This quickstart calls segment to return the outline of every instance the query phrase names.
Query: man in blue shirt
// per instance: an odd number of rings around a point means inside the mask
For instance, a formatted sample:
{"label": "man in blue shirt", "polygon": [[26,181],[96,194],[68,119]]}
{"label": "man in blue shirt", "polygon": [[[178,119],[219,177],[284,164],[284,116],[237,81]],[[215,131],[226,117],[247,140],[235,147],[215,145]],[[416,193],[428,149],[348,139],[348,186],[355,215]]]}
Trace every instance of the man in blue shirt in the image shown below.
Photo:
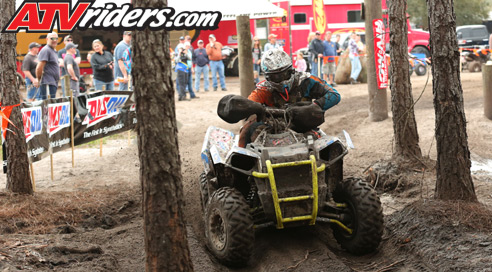
{"label": "man in blue shirt", "polygon": [[55,49],[58,43],[58,35],[55,31],[47,35],[47,43],[38,54],[38,60],[39,62],[36,68],[36,78],[38,79],[38,83],[34,87],[40,87],[40,99],[45,100],[47,97],[47,91],[49,90],[50,98],[55,98],[60,77],[59,65],[57,51],[56,53]]}
{"label": "man in blue shirt", "polygon": [[196,92],[199,92],[200,86],[200,81],[201,75],[203,72],[204,78],[204,86],[205,92],[209,91],[209,66],[208,68],[209,61],[208,56],[204,47],[204,43],[203,40],[199,40],[198,43],[198,48],[194,50],[193,58],[193,62],[196,66],[195,67],[195,86]]}
{"label": "man in blue shirt", "polygon": [[116,80],[119,82],[119,90],[128,90],[129,77],[131,73],[131,66],[132,62],[131,55],[131,47],[130,49],[132,35],[131,31],[125,31],[123,35],[123,40],[119,42],[114,51],[114,55],[115,59],[114,61],[115,65],[114,67]]}
{"label": "man in blue shirt", "polygon": [[[334,76],[336,69],[336,65],[337,47],[336,43],[331,41],[332,35],[331,31],[327,31],[325,34],[325,40],[323,43],[324,50],[323,55],[324,57],[328,57],[323,66],[323,70],[324,80],[328,82],[328,83],[333,86],[337,86],[336,85],[333,81]],[[329,77],[329,82],[328,80]]]}

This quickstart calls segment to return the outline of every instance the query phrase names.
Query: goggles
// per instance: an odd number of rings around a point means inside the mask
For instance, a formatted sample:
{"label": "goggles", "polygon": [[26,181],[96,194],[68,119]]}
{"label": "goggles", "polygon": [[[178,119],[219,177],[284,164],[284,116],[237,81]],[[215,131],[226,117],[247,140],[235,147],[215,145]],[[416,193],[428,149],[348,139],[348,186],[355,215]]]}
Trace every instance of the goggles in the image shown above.
{"label": "goggles", "polygon": [[283,81],[288,80],[291,78],[293,71],[290,67],[287,70],[279,72],[273,73],[268,73],[266,74],[267,80],[271,81],[275,83],[279,83]]}

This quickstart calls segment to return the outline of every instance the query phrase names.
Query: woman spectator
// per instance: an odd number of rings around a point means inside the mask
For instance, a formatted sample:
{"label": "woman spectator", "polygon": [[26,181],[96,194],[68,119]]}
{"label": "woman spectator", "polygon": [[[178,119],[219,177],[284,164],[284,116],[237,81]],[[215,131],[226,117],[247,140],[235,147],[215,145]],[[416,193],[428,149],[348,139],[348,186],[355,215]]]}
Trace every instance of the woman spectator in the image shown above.
{"label": "woman spectator", "polygon": [[99,39],[95,39],[92,44],[93,49],[95,52],[91,58],[91,64],[93,71],[95,90],[102,90],[104,85],[106,88],[106,90],[114,90],[114,82],[113,67],[114,69],[113,57],[111,53],[107,51],[103,51],[103,44]]}
{"label": "woman spectator", "polygon": [[254,41],[253,47],[252,50],[253,60],[255,75],[255,83],[257,84],[259,83],[260,67],[262,51],[261,50],[261,45],[258,37],[254,37],[253,41]]}

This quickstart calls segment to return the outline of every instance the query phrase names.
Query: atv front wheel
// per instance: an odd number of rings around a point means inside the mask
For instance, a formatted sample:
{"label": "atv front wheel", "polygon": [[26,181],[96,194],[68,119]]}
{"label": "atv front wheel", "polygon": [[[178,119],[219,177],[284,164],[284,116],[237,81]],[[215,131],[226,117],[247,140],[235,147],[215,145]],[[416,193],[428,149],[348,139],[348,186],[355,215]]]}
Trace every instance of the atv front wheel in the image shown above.
{"label": "atv front wheel", "polygon": [[249,206],[241,193],[234,188],[224,187],[219,189],[212,194],[206,207],[205,224],[205,232],[207,241],[207,245],[215,257],[221,262],[227,265],[238,266],[245,265],[249,259],[253,250],[254,238],[253,219],[249,212]]}
{"label": "atv front wheel", "polygon": [[350,234],[346,231],[337,225],[332,225],[333,232],[336,239],[341,246],[349,252],[356,255],[363,255],[374,251],[380,244],[383,232],[383,216],[381,203],[377,195],[376,191],[360,179],[353,178],[349,178],[339,183],[334,193],[334,200],[338,203],[342,203],[347,205],[343,212],[342,218],[341,222],[354,231]]}

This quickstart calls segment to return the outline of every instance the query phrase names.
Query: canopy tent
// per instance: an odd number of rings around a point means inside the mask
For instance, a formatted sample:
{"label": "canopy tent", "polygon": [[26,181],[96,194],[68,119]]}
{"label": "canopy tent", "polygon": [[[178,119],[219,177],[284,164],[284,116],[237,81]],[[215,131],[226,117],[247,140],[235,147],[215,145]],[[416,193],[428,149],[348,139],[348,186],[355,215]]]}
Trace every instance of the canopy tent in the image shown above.
{"label": "canopy tent", "polygon": [[[222,13],[222,21],[236,20],[236,16],[243,15],[248,15],[251,19],[255,19],[276,17],[280,17],[284,16],[284,10],[277,6],[265,0],[229,1],[231,0],[168,0],[168,6],[174,8],[177,14],[184,11],[218,11]],[[95,0],[93,6],[94,7],[104,7],[106,4],[113,3],[119,6],[127,3],[131,3],[131,0]],[[23,1],[21,0],[16,0],[16,9],[20,6]],[[75,5],[78,1],[72,0],[72,4]]]}

